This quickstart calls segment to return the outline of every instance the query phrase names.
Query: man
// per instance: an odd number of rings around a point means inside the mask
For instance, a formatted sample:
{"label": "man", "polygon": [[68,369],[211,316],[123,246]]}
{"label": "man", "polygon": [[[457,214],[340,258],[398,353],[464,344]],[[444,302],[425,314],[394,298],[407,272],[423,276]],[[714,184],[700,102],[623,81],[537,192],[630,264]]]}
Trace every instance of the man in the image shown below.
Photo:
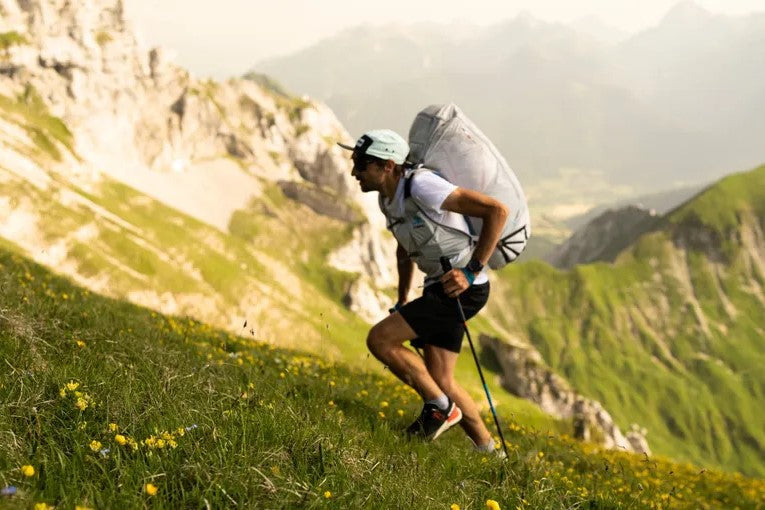
{"label": "man", "polygon": [[[354,147],[338,144],[352,152],[353,167],[352,174],[358,181],[363,192],[379,191],[380,206],[388,221],[388,226],[398,241],[397,255],[399,279],[398,302],[393,313],[372,327],[367,338],[368,349],[401,380],[415,389],[425,401],[420,417],[406,430],[411,435],[418,435],[433,440],[460,421],[477,449],[488,452],[494,449],[494,441],[480,417],[477,406],[466,391],[454,380],[454,370],[464,334],[464,326],[459,317],[455,297],[461,302],[466,318],[474,316],[486,304],[489,293],[489,281],[484,267],[496,245],[508,215],[508,210],[502,203],[481,193],[455,186],[431,171],[408,169],[405,164],[410,148],[403,138],[391,130],[374,130],[362,135]],[[408,303],[408,298],[415,262],[426,275],[423,296]],[[477,243],[471,238],[465,216],[482,218],[483,224]],[[425,347],[422,358],[403,345],[409,339]],[[454,268],[444,274],[439,259],[446,256]]]}

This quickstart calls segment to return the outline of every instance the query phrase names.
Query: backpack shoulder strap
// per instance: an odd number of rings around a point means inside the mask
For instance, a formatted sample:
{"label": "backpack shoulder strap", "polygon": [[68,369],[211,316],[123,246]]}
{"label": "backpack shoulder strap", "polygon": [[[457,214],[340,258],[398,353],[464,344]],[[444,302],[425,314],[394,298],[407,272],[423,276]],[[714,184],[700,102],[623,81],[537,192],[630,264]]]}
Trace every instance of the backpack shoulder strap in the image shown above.
{"label": "backpack shoulder strap", "polygon": [[411,197],[411,189],[414,173],[413,173],[407,177],[405,177],[404,190],[404,198],[407,199]]}

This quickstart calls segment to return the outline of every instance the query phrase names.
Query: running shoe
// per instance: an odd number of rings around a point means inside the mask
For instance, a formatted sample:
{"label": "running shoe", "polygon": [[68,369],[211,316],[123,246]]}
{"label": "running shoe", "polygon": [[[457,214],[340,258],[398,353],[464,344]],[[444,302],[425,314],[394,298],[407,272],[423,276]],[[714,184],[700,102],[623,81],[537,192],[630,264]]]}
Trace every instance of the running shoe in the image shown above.
{"label": "running shoe", "polygon": [[462,417],[462,412],[453,401],[450,400],[446,410],[440,408],[434,404],[425,404],[420,415],[406,430],[407,435],[411,436],[419,436],[430,440],[434,440],[447,430],[461,421]]}

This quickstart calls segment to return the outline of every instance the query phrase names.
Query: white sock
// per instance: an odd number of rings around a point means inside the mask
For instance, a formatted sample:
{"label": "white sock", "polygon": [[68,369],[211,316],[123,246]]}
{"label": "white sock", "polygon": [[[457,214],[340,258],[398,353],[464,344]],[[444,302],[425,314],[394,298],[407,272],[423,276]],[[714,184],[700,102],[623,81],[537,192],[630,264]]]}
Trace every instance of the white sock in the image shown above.
{"label": "white sock", "polygon": [[487,443],[483,445],[476,445],[475,447],[476,451],[482,452],[489,453],[493,452],[495,448],[495,442],[493,438],[491,438],[488,443]]}
{"label": "white sock", "polygon": [[424,403],[428,404],[432,404],[443,410],[446,410],[449,404],[449,399],[445,394],[441,394],[440,396],[434,399],[428,400]]}

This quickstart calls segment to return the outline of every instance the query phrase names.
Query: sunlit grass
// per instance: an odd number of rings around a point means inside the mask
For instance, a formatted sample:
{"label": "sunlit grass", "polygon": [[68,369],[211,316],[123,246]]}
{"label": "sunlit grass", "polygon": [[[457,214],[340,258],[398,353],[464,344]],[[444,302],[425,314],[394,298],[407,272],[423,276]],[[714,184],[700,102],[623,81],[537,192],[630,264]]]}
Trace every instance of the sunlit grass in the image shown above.
{"label": "sunlit grass", "polygon": [[218,508],[238,506],[270,508],[450,508],[484,508],[488,499],[505,508],[754,508],[765,496],[764,481],[599,448],[521,425],[509,416],[502,417],[511,458],[506,462],[473,452],[464,434],[453,430],[434,443],[408,442],[400,433],[419,409],[419,397],[388,375],[348,368],[317,357],[225,333],[193,320],[164,316],[125,303],[109,300],[75,287],[19,257],[0,250],[0,357],[0,488],[8,494],[0,502],[7,508],[28,508],[37,503],[71,509],[77,505],[92,508]]}

